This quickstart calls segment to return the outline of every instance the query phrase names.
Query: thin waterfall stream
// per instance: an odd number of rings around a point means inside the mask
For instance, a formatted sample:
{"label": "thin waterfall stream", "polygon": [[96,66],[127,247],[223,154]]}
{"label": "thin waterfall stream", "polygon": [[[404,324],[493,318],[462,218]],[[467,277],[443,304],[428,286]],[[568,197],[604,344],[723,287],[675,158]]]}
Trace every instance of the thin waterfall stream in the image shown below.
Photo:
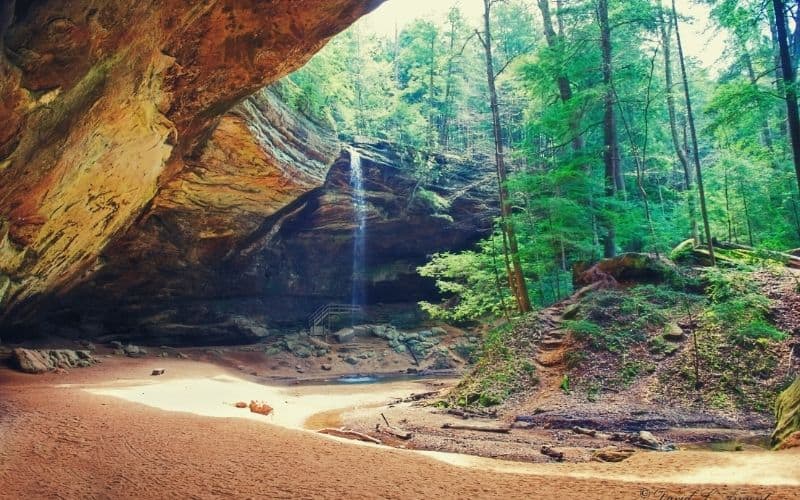
{"label": "thin waterfall stream", "polygon": [[366,221],[367,217],[361,156],[354,148],[350,148],[350,182],[353,192],[354,235],[353,248],[352,279],[352,293],[351,302],[353,306],[363,306],[366,298],[365,285],[366,231]]}

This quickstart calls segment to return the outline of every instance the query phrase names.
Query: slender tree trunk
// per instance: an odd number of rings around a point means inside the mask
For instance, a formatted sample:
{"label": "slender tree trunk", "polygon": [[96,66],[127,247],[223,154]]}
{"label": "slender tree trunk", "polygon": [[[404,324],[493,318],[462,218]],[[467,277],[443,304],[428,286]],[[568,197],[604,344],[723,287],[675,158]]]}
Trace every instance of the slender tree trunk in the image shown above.
{"label": "slender tree trunk", "polygon": [[664,62],[666,97],[673,146],[682,168],[683,176],[683,188],[687,193],[690,221],[691,236],[695,243],[699,243],[699,238],[696,211],[696,204],[692,182],[692,176],[690,164],[685,150],[681,145],[677,123],[672,68],[671,48],[671,38],[672,24],[665,21],[664,12],[661,0],[659,1],[660,27]]}
{"label": "slender tree trunk", "polygon": [[[750,54],[747,48],[746,48],[744,40],[740,40],[739,44],[742,48],[742,57],[746,67],[751,84],[754,88],[758,88],[758,83]],[[763,145],[773,154],[772,134],[768,123],[766,119],[763,119],[761,125],[761,132]],[[778,167],[777,163],[773,161],[773,166]]]}
{"label": "slender tree trunk", "polygon": [[726,211],[728,230],[728,236],[727,241],[734,241],[733,234],[733,226],[731,210],[729,192],[729,179],[727,163],[723,162],[724,174],[724,190],[723,190],[725,199]]}
{"label": "slender tree trunk", "polygon": [[748,203],[744,188],[743,182],[740,177],[739,182],[739,189],[742,200],[745,213],[746,225],[747,225],[748,233],[749,244],[752,248],[755,246],[753,233],[750,216]]}
{"label": "slender tree trunk", "polygon": [[[604,149],[603,154],[604,162],[605,194],[608,201],[613,200],[621,189],[621,177],[619,173],[619,148],[617,140],[616,121],[614,108],[612,51],[611,34],[608,16],[608,0],[598,0],[598,7],[597,11],[601,36],[602,70],[604,87]],[[604,216],[605,233],[604,238],[604,257],[609,258],[616,256],[616,236],[614,224],[609,213]]]}
{"label": "slender tree trunk", "polygon": [[433,130],[434,130],[435,114],[435,92],[434,88],[435,66],[436,61],[435,52],[436,35],[431,37],[430,44],[430,57],[429,80],[428,106],[429,110],[427,142],[429,148],[433,147],[435,142]]}
{"label": "slender tree trunk", "polygon": [[798,189],[800,192],[800,112],[798,108],[798,100],[795,85],[795,72],[789,50],[785,11],[783,0],[773,0],[773,5],[781,65],[786,97],[788,122],[795,170],[798,184]]}
{"label": "slender tree trunk", "polygon": [[716,266],[716,262],[713,245],[706,203],[701,166],[699,156],[699,150],[697,136],[692,107],[685,61],[678,22],[677,10],[675,6],[675,0],[672,0],[672,11],[678,50],[686,104],[687,116],[692,143],[692,148],[693,158],[695,165],[696,175],[700,201],[701,214],[703,221],[706,239],[712,266]]}
{"label": "slender tree trunk", "polygon": [[651,104],[651,94],[656,55],[655,51],[650,61],[650,70],[648,76],[648,82],[643,113],[643,131],[644,137],[641,149],[637,146],[623,108],[614,89],[617,103],[620,109],[620,115],[622,122],[630,143],[631,153],[635,163],[636,171],[637,186],[643,203],[645,217],[655,249],[656,256],[658,255],[657,240],[655,229],[651,215],[648,196],[644,184],[644,178],[647,161],[647,156],[649,137],[649,111]]}
{"label": "slender tree trunk", "polygon": [[456,29],[455,25],[451,24],[450,38],[449,43],[449,54],[446,75],[446,79],[444,101],[442,113],[442,121],[440,131],[440,145],[445,149],[449,147],[450,134],[449,130],[450,124],[450,119],[452,103],[451,104],[452,79],[454,68]]}
{"label": "slender tree trunk", "polygon": [[532,308],[528,294],[512,219],[512,212],[509,192],[506,184],[507,180],[507,174],[504,159],[504,148],[502,138],[499,103],[496,89],[493,57],[492,53],[491,16],[491,10],[492,0],[484,0],[484,33],[481,39],[484,48],[486,61],[487,81],[489,89],[495,150],[495,157],[499,189],[499,194],[501,209],[501,222],[503,231],[507,238],[512,267],[510,280],[520,313],[530,312]]}

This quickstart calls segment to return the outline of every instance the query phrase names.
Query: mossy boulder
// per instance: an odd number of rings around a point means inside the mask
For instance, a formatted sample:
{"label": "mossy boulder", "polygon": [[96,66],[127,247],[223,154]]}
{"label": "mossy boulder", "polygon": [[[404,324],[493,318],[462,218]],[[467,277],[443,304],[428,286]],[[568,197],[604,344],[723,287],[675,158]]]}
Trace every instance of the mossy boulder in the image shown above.
{"label": "mossy boulder", "polygon": [[794,433],[800,431],[800,377],[797,377],[791,385],[779,395],[776,401],[775,412],[777,424],[775,430],[772,435],[772,443],[773,447],[778,448]]}

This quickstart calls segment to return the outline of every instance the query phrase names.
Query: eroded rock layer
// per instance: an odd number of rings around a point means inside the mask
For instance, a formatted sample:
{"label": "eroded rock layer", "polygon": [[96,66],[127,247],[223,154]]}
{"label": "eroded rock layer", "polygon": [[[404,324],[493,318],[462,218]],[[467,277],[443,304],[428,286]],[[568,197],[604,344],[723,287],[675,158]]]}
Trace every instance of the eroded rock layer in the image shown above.
{"label": "eroded rock layer", "polygon": [[[302,64],[328,40],[382,0],[210,0],[206,1],[170,0],[156,3],[127,0],[102,1],[19,0],[0,4],[0,217],[0,316],[5,324],[21,321],[38,297],[53,298],[90,279],[105,263],[97,257],[121,236],[138,232],[140,222],[157,220],[161,212],[195,214],[203,220],[185,238],[199,241],[196,260],[216,258],[230,239],[247,229],[247,215],[272,210],[291,196],[289,187],[265,202],[267,188],[284,178],[264,170],[263,152],[236,142],[244,133],[247,109],[220,119],[233,105]],[[222,230],[213,220],[217,213],[236,206],[243,219]],[[321,174],[313,169],[297,177],[298,190],[314,185]],[[241,163],[257,180],[234,173]],[[227,139],[206,147],[211,133]]]}

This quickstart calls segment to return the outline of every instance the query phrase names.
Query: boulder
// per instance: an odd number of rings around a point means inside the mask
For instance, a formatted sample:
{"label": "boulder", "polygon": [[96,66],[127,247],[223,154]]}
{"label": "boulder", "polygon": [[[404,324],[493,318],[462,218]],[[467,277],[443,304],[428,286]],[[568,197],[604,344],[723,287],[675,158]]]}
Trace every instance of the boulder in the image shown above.
{"label": "boulder", "polygon": [[566,320],[571,320],[575,318],[580,310],[580,303],[574,303],[567,306],[563,311],[561,317]]}
{"label": "boulder", "polygon": [[776,421],[776,427],[771,437],[771,441],[774,448],[779,448],[787,442],[792,435],[800,431],[800,377],[797,377],[792,384],[779,395],[776,401],[775,409]]}
{"label": "boulder", "polygon": [[350,342],[354,339],[356,334],[354,328],[343,328],[333,334],[335,340],[339,343],[346,343]]}
{"label": "boulder", "polygon": [[136,345],[128,344],[123,349],[123,351],[127,357],[142,357],[147,355],[147,350]]}
{"label": "boulder", "polygon": [[660,440],[650,432],[642,430],[638,434],[632,441],[635,445],[645,448],[656,450],[661,450],[663,442]]}
{"label": "boulder", "polygon": [[447,335],[447,331],[444,328],[440,327],[432,327],[430,330],[433,335],[438,336],[443,336]]}

